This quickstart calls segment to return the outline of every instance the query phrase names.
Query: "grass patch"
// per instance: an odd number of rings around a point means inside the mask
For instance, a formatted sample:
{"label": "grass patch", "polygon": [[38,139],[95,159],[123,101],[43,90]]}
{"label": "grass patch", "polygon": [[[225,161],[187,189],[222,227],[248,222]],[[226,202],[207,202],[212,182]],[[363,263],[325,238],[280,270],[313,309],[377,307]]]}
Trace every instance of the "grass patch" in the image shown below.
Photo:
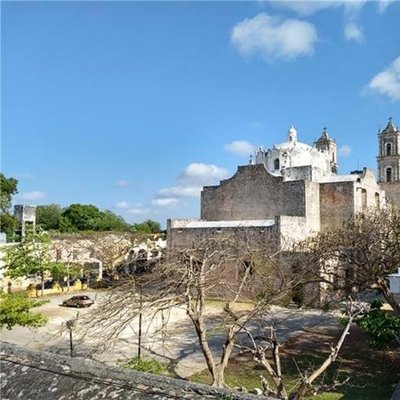
{"label": "grass patch", "polygon": [[162,375],[169,375],[167,365],[164,364],[155,359],[146,359],[135,357],[126,362],[120,363],[121,367],[138,371]]}
{"label": "grass patch", "polygon": [[[368,346],[368,338],[358,327],[353,327],[340,353],[340,357],[321,379],[324,383],[329,384],[335,375],[341,381],[350,376],[350,381],[345,385],[340,387],[334,392],[325,393],[311,398],[317,400],[382,400],[389,399],[396,385],[400,379],[400,353],[398,349],[386,350],[375,350]],[[340,334],[340,329],[327,332],[303,332],[299,335],[288,340],[283,347],[282,356],[282,368],[285,375],[286,389],[292,389],[299,380],[299,374],[296,365],[293,360],[294,357],[301,371],[305,371],[313,369],[324,361],[329,352],[329,343],[336,343],[337,338]],[[231,358],[226,374],[226,382],[230,387],[242,386],[250,391],[256,387],[261,388],[260,375],[267,376],[263,368],[255,364],[250,354],[240,354]],[[205,370],[192,376],[191,380],[202,383],[212,383],[208,371]]]}

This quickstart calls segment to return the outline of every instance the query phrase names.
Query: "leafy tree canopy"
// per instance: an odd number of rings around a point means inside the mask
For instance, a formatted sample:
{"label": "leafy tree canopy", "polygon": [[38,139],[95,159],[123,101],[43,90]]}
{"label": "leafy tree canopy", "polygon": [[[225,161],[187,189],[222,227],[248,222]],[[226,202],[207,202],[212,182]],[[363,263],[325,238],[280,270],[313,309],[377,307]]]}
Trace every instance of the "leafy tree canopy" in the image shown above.
{"label": "leafy tree canopy", "polygon": [[74,231],[78,231],[93,230],[94,225],[97,220],[101,219],[101,212],[95,205],[72,204],[65,209],[61,214],[63,218],[65,226],[69,226]]}
{"label": "leafy tree canopy", "polygon": [[22,277],[28,275],[36,275],[40,276],[43,292],[45,275],[47,272],[51,275],[55,273],[60,276],[61,270],[64,270],[64,275],[68,274],[67,267],[60,263],[52,261],[50,252],[51,244],[51,240],[49,234],[46,232],[39,229],[35,232],[29,232],[18,245],[8,248],[4,259],[6,268],[5,275],[13,278]]}
{"label": "leafy tree canopy", "polygon": [[60,221],[61,217],[62,209],[59,205],[55,204],[50,204],[48,205],[44,205],[36,207],[36,217],[37,225],[41,227],[42,229],[47,230],[58,230],[60,226]]}
{"label": "leafy tree canopy", "polygon": [[18,181],[13,178],[6,178],[4,174],[0,173],[0,224],[1,232],[5,232],[8,240],[12,239],[13,236],[18,223],[17,219],[10,213],[10,211],[12,196],[18,192],[17,187]]}
{"label": "leafy tree canopy", "polygon": [[38,307],[47,302],[48,301],[40,301],[28,298],[26,294],[16,293],[9,294],[4,292],[0,292],[0,330],[4,327],[11,330],[13,326],[17,325],[32,328],[36,328],[45,325],[47,319],[44,315],[37,313],[32,313],[30,309]]}
{"label": "leafy tree canopy", "polygon": [[160,232],[161,228],[160,227],[160,223],[152,220],[147,220],[141,223],[134,224],[134,228],[137,232],[144,233],[155,233]]}
{"label": "leafy tree canopy", "polygon": [[18,181],[13,178],[6,178],[3,173],[0,173],[0,207],[1,213],[8,213],[11,206],[11,202],[12,196],[18,192],[17,187]]}

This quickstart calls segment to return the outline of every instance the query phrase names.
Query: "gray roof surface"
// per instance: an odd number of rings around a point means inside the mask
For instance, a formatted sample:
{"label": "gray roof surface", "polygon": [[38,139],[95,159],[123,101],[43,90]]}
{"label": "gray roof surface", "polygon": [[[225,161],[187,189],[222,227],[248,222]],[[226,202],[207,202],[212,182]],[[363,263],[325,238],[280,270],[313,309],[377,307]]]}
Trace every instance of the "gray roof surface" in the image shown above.
{"label": "gray roof surface", "polygon": [[223,398],[238,399],[258,399],[255,395],[216,389],[206,385],[197,384],[186,381],[114,367],[110,367],[94,361],[81,358],[71,358],[51,353],[34,351],[18,347],[9,343],[1,342],[1,400],[8,400],[22,399],[27,400],[70,400],[127,399],[165,399],[219,399]]}

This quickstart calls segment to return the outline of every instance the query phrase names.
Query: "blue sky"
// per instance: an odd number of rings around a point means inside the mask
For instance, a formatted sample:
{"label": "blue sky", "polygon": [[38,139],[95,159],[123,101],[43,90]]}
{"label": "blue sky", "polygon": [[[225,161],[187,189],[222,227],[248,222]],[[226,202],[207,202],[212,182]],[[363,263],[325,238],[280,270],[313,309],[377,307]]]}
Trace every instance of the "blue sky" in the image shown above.
{"label": "blue sky", "polygon": [[390,115],[400,126],[400,5],[399,1],[351,2],[326,0],[321,2],[286,1],[226,2],[1,2],[2,42],[2,172],[19,180],[19,194],[14,201],[18,203],[41,204],[57,203],[63,206],[73,203],[93,204],[121,215],[131,222],[152,218],[164,224],[167,218],[199,217],[199,188],[233,175],[237,166],[248,162],[250,152],[255,148],[285,141],[287,129],[293,124],[298,131],[299,140],[311,144],[326,126],[340,149],[339,166],[341,174],[365,166],[376,169],[377,130],[385,126]]}

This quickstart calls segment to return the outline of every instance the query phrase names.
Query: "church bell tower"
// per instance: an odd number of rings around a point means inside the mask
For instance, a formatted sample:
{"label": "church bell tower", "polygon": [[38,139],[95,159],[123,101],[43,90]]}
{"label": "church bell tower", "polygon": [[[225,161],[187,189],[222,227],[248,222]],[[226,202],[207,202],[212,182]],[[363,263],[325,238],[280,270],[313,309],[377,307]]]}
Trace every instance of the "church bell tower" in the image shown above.
{"label": "church bell tower", "polygon": [[388,197],[391,202],[400,205],[400,130],[395,125],[392,118],[389,118],[388,124],[384,130],[378,132],[379,150],[379,154],[377,158],[378,170],[378,181],[383,189],[385,190]]}
{"label": "church bell tower", "polygon": [[330,138],[327,128],[324,128],[320,138],[315,142],[315,145],[318,150],[326,152],[329,154],[330,165],[332,173],[337,174],[338,170],[337,157],[337,148],[336,144],[334,140]]}

